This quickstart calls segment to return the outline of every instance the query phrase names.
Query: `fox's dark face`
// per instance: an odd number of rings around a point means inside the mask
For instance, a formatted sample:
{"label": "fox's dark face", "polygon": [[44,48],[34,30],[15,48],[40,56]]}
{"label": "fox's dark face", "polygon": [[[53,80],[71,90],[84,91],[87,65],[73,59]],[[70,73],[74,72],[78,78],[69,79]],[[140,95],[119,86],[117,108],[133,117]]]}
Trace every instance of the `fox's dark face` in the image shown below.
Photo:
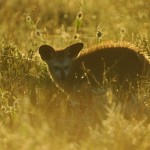
{"label": "fox's dark face", "polygon": [[62,81],[67,79],[70,73],[71,73],[73,62],[72,58],[70,58],[66,56],[64,56],[66,55],[62,52],[58,53],[55,53],[55,54],[52,58],[47,61],[47,62],[49,69],[49,70],[54,78],[55,78]]}
{"label": "fox's dark face", "polygon": [[81,43],[76,43],[60,51],[55,51],[52,47],[47,45],[43,45],[39,48],[39,52],[42,59],[43,60],[46,62],[49,68],[49,70],[53,78],[58,81],[64,81],[68,79],[71,73],[73,66],[74,60],[77,56],[80,51],[82,50],[83,46],[83,44]]}

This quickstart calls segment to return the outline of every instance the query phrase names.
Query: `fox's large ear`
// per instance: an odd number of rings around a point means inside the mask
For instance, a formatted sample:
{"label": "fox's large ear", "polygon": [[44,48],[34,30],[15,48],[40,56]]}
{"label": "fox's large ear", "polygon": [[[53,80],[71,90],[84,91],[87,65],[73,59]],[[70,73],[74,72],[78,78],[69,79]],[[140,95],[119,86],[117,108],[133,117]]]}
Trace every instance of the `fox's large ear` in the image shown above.
{"label": "fox's large ear", "polygon": [[46,61],[50,59],[54,56],[55,52],[54,48],[48,45],[42,45],[41,47],[40,45],[39,51],[40,57],[41,55],[42,60]]}
{"label": "fox's large ear", "polygon": [[65,47],[65,51],[66,51],[68,56],[74,58],[76,58],[79,53],[83,48],[83,43],[78,43],[71,45],[66,48]]}

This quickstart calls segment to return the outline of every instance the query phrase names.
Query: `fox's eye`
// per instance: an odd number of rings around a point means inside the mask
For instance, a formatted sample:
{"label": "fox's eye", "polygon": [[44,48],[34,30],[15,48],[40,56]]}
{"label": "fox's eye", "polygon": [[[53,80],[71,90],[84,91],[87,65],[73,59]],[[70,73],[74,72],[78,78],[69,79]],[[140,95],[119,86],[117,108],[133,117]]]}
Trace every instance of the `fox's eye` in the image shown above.
{"label": "fox's eye", "polygon": [[69,66],[65,66],[64,69],[67,70],[69,69]]}
{"label": "fox's eye", "polygon": [[59,67],[57,66],[52,67],[55,69],[53,70],[59,70]]}

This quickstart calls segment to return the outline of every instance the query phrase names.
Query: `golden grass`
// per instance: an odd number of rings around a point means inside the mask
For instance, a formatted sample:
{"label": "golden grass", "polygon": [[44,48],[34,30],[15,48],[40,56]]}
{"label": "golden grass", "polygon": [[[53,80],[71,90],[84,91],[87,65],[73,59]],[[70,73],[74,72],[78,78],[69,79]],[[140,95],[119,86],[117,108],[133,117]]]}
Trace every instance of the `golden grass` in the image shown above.
{"label": "golden grass", "polygon": [[[109,85],[93,91],[92,93],[83,88],[82,92],[77,96],[73,95],[69,96],[57,89],[49,77],[46,66],[40,59],[38,52],[38,47],[44,43],[52,45],[55,47],[62,48],[72,43],[80,41],[84,43],[86,48],[99,42],[111,41],[128,41],[143,50],[149,53],[149,41],[150,37],[149,32],[149,2],[146,0],[135,1],[131,3],[130,0],[122,1],[117,1],[112,0],[102,1],[91,0],[87,1],[83,0],[55,0],[55,2],[35,0],[30,1],[26,0],[20,1],[16,0],[10,1],[2,1],[0,3],[0,95],[0,150],[39,150],[100,150],[150,150],[150,82],[148,79],[140,85],[136,94],[130,93],[126,93],[112,89]],[[78,16],[82,13],[82,17]]]}

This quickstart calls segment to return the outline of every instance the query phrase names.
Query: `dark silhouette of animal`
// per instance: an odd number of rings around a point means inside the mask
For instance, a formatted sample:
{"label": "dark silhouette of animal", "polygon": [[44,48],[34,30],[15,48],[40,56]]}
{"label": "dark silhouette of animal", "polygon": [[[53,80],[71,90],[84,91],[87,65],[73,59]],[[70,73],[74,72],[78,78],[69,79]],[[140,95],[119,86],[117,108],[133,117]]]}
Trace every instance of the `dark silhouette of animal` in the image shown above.
{"label": "dark silhouette of animal", "polygon": [[39,51],[41,58],[47,63],[51,77],[60,87],[66,90],[78,89],[84,82],[93,87],[101,85],[106,81],[112,82],[125,87],[126,89],[131,83],[134,87],[140,79],[144,77],[149,77],[150,64],[150,60],[148,59],[148,55],[143,52],[133,45],[129,43],[125,42],[119,43],[110,42],[106,42],[106,43],[94,45],[89,48],[83,50],[83,43],[78,43],[71,45],[66,48],[62,50],[56,50],[52,47],[48,45],[44,45],[40,46]]}

